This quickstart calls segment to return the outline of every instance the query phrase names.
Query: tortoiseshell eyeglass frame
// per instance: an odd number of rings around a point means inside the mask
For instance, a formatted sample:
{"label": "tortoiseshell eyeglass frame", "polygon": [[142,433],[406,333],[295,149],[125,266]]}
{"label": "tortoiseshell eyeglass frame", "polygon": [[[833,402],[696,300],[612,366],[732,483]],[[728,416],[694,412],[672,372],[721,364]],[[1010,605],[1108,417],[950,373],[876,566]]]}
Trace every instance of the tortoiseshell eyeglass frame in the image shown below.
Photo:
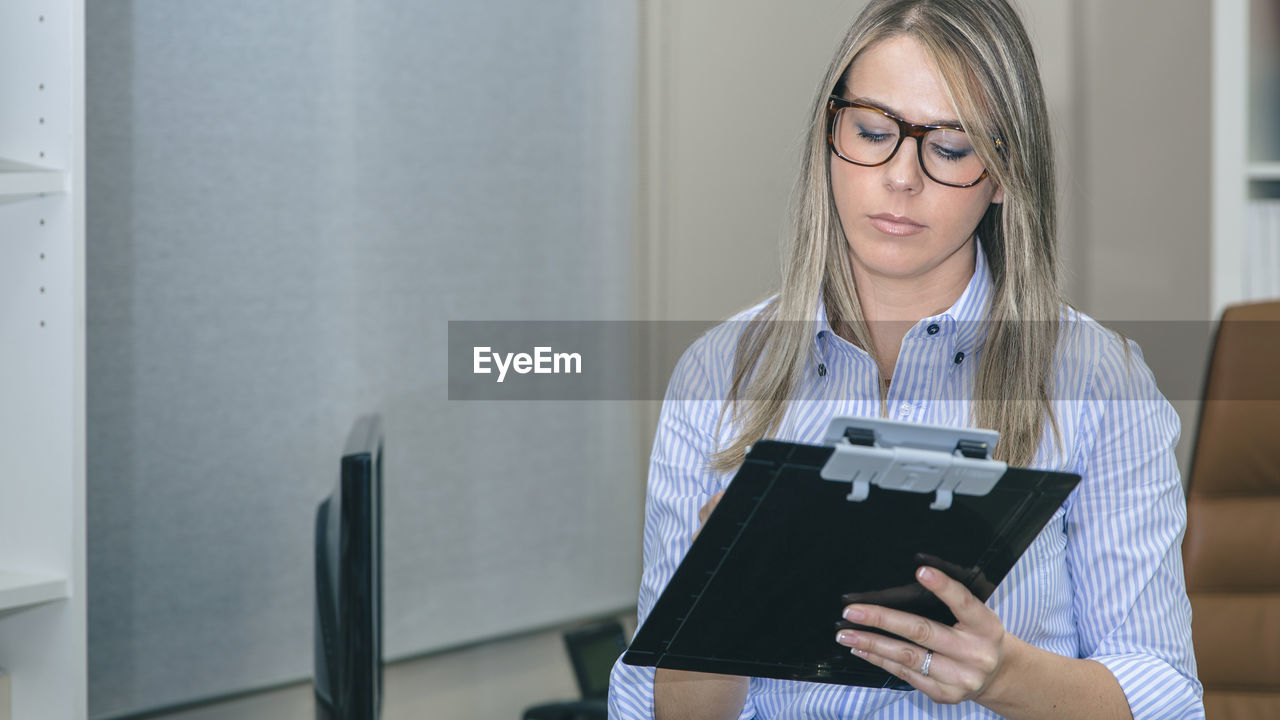
{"label": "tortoiseshell eyeglass frame", "polygon": [[[896,154],[905,138],[911,137],[916,139],[918,161],[922,170],[932,181],[950,187],[965,188],[975,186],[989,175],[985,167],[977,179],[965,184],[959,184],[942,181],[930,174],[924,163],[922,138],[930,130],[945,129],[964,132],[963,127],[950,125],[922,125],[909,122],[895,116],[877,107],[849,100],[832,94],[827,105],[828,123],[827,139],[831,151],[846,162],[865,167],[875,167],[889,162]],[[835,121],[839,110],[845,108],[860,108],[876,112],[897,124],[899,129],[897,142],[891,153],[882,161],[875,163],[858,162],[847,157],[840,152],[835,142]],[[1003,149],[1003,142],[999,137],[992,137],[998,152]]]}

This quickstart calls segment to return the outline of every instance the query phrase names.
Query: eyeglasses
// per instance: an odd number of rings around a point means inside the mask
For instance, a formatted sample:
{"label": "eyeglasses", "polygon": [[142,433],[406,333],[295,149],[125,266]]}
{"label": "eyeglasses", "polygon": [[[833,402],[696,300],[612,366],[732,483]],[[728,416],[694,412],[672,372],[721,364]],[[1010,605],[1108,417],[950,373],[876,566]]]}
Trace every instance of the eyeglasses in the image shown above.
{"label": "eyeglasses", "polygon": [[[974,186],[987,176],[987,171],[964,130],[957,126],[919,125],[898,118],[878,108],[832,95],[828,104],[829,129],[828,142],[833,152],[842,159],[853,164],[870,167],[885,164],[892,159],[906,137],[916,138],[919,165],[929,178],[943,185],[962,188]],[[997,150],[1002,147],[1001,140],[995,138]]]}

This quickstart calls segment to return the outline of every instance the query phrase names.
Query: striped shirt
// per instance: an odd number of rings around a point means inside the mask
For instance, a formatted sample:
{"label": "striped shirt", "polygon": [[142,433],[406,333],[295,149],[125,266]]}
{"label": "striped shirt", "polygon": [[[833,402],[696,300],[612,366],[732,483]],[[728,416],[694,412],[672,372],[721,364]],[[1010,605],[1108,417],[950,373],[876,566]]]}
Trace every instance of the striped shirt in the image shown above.
{"label": "striped shirt", "polygon": [[[1185,500],[1173,451],[1180,431],[1179,417],[1159,391],[1137,347],[1071,309],[1064,309],[1062,331],[1052,376],[1051,402],[1062,443],[1047,429],[1032,466],[1078,473],[1083,480],[987,601],[1009,632],[1029,643],[1067,657],[1094,659],[1110,669],[1123,689],[1136,720],[1203,718],[1202,689],[1197,678],[1180,548],[1186,520]],[[731,439],[735,429],[727,421],[714,438],[719,411],[730,384],[736,341],[745,323],[763,309],[762,304],[711,330],[687,350],[675,368],[660,417],[650,462],[644,537],[644,566],[637,612],[642,623],[690,545],[700,507],[733,477],[706,469],[708,456]],[[890,419],[969,427],[973,383],[981,356],[982,322],[991,289],[989,270],[979,247],[973,277],[956,303],[944,313],[921,320],[905,335],[886,402]],[[836,415],[881,417],[879,374],[872,357],[832,332],[820,302],[816,314],[813,357],[795,399],[788,403],[778,439],[820,445],[827,422]],[[922,693],[770,679],[752,678],[742,718],[978,719],[999,717],[976,703],[937,705]],[[653,718],[653,669],[629,666],[618,660],[610,677],[609,718]]]}

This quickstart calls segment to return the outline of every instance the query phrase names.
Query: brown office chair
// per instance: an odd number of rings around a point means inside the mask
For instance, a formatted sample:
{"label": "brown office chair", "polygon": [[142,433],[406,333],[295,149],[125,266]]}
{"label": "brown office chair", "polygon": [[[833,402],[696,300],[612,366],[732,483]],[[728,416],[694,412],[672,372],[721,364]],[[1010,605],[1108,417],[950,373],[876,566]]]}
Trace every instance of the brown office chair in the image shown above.
{"label": "brown office chair", "polygon": [[1188,492],[1188,525],[1183,548],[1187,585],[1193,609],[1193,638],[1208,720],[1280,719],[1280,301],[1230,307],[1223,313],[1210,363]]}

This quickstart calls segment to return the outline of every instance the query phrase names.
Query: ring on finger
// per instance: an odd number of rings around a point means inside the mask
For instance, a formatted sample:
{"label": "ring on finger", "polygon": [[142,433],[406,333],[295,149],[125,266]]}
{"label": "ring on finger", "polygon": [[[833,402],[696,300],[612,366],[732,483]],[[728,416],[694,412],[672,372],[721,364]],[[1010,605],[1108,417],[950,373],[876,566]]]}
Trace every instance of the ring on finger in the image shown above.
{"label": "ring on finger", "polygon": [[928,677],[932,660],[933,654],[931,650],[927,650],[919,673],[924,677]]}

